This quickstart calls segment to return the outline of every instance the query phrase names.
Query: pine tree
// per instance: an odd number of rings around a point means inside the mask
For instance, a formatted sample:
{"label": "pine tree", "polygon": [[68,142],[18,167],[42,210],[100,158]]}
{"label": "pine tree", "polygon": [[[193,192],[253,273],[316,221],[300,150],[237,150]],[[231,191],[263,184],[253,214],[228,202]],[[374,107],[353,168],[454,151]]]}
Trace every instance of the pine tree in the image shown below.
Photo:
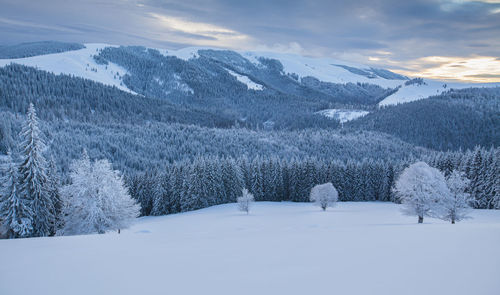
{"label": "pine tree", "polygon": [[492,189],[491,187],[491,192],[492,208],[496,209],[500,209],[500,148],[497,148],[494,152],[494,162],[493,166],[490,170],[489,177],[488,176]]}
{"label": "pine tree", "polygon": [[484,185],[484,173],[483,166],[484,168],[483,152],[481,148],[477,147],[474,152],[470,166],[469,170],[470,172],[467,178],[470,179],[470,183],[468,191],[471,195],[471,196],[475,201],[475,208],[486,208],[487,204],[487,200],[485,195],[483,191]]}
{"label": "pine tree", "polygon": [[7,230],[7,236],[10,238],[17,238],[28,237],[32,235],[32,223],[33,213],[31,209],[31,201],[24,195],[19,192],[17,184],[18,180],[18,168],[9,152],[6,158],[6,163],[2,165],[2,175],[5,176],[1,179],[2,189],[0,192],[0,216]]}
{"label": "pine tree", "polygon": [[262,169],[261,165],[262,163],[260,158],[257,158],[252,161],[251,168],[251,172],[250,190],[251,192],[254,196],[256,201],[262,201],[263,199],[264,193],[263,189],[264,189],[263,177],[261,168]]}
{"label": "pine tree", "polygon": [[203,208],[208,207],[208,202],[207,197],[208,191],[207,186],[205,180],[205,171],[206,173],[205,164],[205,160],[202,158],[197,158],[191,166],[189,177],[186,183],[185,182],[187,191],[182,195],[181,202],[181,209],[183,212],[188,211],[195,210]]}
{"label": "pine tree", "polygon": [[53,205],[52,210],[53,208],[52,215],[54,216],[53,221],[51,225],[50,235],[52,236],[56,234],[58,230],[64,226],[64,219],[62,215],[62,199],[60,193],[60,183],[55,162],[53,158],[49,161],[48,172],[48,192]]}
{"label": "pine tree", "polygon": [[154,216],[158,216],[163,215],[170,213],[169,210],[170,205],[169,202],[169,193],[167,189],[168,181],[169,179],[167,175],[160,175],[156,174],[157,176],[155,180],[153,191],[153,198],[152,209],[150,214]]}
{"label": "pine tree", "polygon": [[31,206],[33,214],[33,236],[48,236],[51,232],[51,228],[54,223],[54,205],[51,199],[48,189],[48,182],[46,170],[47,168],[46,161],[42,153],[45,147],[43,140],[41,139],[36,112],[33,104],[31,102],[28,109],[26,124],[23,127],[20,136],[22,140],[21,144],[22,152],[21,156],[22,160],[20,167],[20,193],[27,199],[31,201]]}

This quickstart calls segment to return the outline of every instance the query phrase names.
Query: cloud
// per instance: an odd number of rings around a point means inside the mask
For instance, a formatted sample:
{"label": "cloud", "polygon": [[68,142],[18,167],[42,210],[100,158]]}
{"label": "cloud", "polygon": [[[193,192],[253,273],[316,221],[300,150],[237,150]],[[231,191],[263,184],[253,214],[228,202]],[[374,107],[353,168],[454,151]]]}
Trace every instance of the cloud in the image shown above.
{"label": "cloud", "polygon": [[282,44],[278,43],[271,45],[273,46],[261,45],[257,45],[254,50],[268,52],[273,52],[286,53],[293,54],[306,55],[306,53],[304,49],[299,43],[295,42],[291,42],[287,44]]}
{"label": "cloud", "polygon": [[421,72],[421,67],[437,68],[437,64],[420,58],[431,56],[453,56],[467,58],[474,56],[500,57],[500,12],[500,1],[434,0],[353,0],[349,1],[333,0],[255,0],[251,1],[225,0],[91,0],[82,1],[50,0],[39,1],[24,0],[3,0],[0,18],[1,45],[45,39],[78,42],[100,42],[176,48],[192,45],[220,47],[235,49],[265,49],[269,51],[291,52],[311,56],[325,56],[385,67]]}
{"label": "cloud", "polygon": [[190,43],[194,45],[214,46],[225,47],[240,47],[245,44],[251,42],[251,38],[248,36],[224,27],[207,23],[191,21],[176,17],[154,13],[149,13],[151,25],[156,29],[157,38],[174,42],[186,43]]}

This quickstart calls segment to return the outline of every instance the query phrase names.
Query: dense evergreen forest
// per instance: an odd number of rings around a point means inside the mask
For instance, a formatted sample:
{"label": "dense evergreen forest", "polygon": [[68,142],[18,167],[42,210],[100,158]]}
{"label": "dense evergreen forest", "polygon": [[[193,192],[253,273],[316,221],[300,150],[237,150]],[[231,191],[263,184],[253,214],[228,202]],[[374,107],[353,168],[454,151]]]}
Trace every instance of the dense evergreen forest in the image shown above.
{"label": "dense evergreen forest", "polygon": [[84,45],[77,43],[72,43],[52,41],[43,41],[39,42],[34,42],[24,43],[13,45],[6,45],[0,46],[0,59],[22,58],[47,54],[57,53],[80,49],[85,47]]}
{"label": "dense evergreen forest", "polygon": [[500,145],[500,88],[470,88],[459,90],[451,90],[441,95],[432,97],[428,99],[392,106],[388,106],[367,115],[345,125],[354,129],[373,130],[391,134],[407,142],[421,146],[442,151],[464,149],[471,149],[478,145],[488,147],[492,146],[496,147]]}
{"label": "dense evergreen forest", "polygon": [[[308,202],[310,189],[317,184],[331,182],[338,191],[340,201],[400,201],[391,191],[398,174],[411,163],[416,161],[415,158],[402,161],[386,161],[370,159],[359,161],[350,160],[322,159],[311,157],[294,158],[286,160],[275,157],[263,157],[257,156],[251,159],[247,157],[232,158],[210,157],[199,157],[189,162],[178,162],[161,169],[152,169],[142,174],[138,174],[128,179],[132,196],[138,200],[142,208],[141,215],[160,215],[193,210],[219,204],[234,202],[241,193],[242,188],[247,188],[254,194],[256,201],[283,201]],[[500,172],[500,148],[494,149],[477,148],[467,152],[437,153],[420,158],[439,169],[447,176],[454,170],[462,172],[471,181],[467,189],[474,201],[473,207],[491,209],[500,207],[500,182],[498,176]]]}

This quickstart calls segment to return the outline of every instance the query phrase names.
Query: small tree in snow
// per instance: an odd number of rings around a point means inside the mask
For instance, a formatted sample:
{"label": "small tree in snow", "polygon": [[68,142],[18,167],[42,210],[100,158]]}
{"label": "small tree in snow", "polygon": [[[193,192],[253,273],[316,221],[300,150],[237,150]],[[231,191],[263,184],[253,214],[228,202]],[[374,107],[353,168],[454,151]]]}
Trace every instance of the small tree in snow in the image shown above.
{"label": "small tree in snow", "polygon": [[65,204],[64,208],[65,224],[63,234],[80,234],[103,233],[109,230],[117,230],[128,227],[131,223],[139,214],[140,208],[130,196],[128,190],[124,185],[123,180],[118,171],[112,169],[111,164],[106,160],[99,160],[92,163],[89,159],[85,152],[83,158],[73,163],[71,169],[70,177],[72,182],[63,188],[61,192]]}
{"label": "small tree in snow", "polygon": [[395,192],[403,204],[403,213],[407,215],[418,215],[418,223],[423,223],[424,216],[437,216],[440,211],[441,198],[447,197],[450,193],[444,176],[439,170],[431,167],[424,162],[418,162],[411,165],[402,172],[395,184]]}
{"label": "small tree in snow", "polygon": [[324,184],[314,186],[311,190],[310,196],[310,200],[314,202],[319,206],[325,211],[327,207],[334,207],[338,199],[338,193],[333,184],[329,182]]}
{"label": "small tree in snow", "polygon": [[470,194],[466,192],[466,188],[467,188],[470,182],[463,174],[455,170],[448,176],[446,180],[450,193],[448,196],[442,199],[442,220],[452,221],[450,222],[455,225],[455,221],[460,221],[464,219],[469,218],[467,215],[471,209],[470,204],[472,201]]}
{"label": "small tree in snow", "polygon": [[245,187],[242,191],[242,196],[241,196],[237,198],[238,206],[239,210],[247,213],[248,214],[250,210],[251,205],[254,201],[254,197]]}

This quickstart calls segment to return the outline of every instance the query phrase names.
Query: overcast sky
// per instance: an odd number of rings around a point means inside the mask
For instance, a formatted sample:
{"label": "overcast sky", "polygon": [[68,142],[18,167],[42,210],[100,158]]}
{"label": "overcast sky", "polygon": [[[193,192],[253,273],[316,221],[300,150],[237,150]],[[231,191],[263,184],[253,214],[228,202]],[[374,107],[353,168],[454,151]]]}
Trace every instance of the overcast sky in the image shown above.
{"label": "overcast sky", "polygon": [[409,75],[451,80],[456,79],[483,82],[500,81],[500,0],[471,1],[461,0],[362,0],[358,1],[312,0],[305,1],[287,0],[81,0],[0,0],[0,44],[10,44],[46,40],[81,42],[96,42],[127,45],[132,44],[163,48],[176,48],[194,45],[219,47],[236,49],[284,51],[319,57],[324,56],[363,63],[377,65]]}

